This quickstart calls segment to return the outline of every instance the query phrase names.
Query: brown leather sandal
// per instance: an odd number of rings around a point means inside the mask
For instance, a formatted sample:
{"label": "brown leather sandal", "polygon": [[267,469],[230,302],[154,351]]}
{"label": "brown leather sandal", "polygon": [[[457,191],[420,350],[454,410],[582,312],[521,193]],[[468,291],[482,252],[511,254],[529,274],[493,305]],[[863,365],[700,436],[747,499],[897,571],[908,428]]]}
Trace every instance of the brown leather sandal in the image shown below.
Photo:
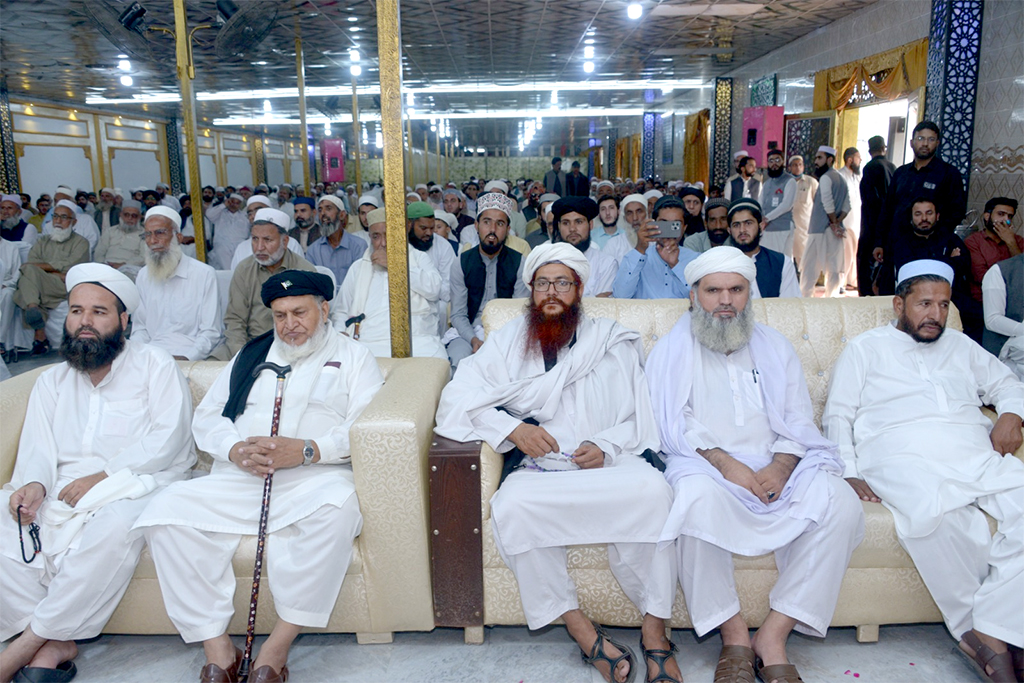
{"label": "brown leather sandal", "polygon": [[[962,636],[961,643],[965,644],[976,653],[973,657],[959,645],[954,650],[971,665],[982,679],[994,683],[1016,683],[1018,679],[1014,669],[1013,656],[1009,651],[997,654],[980,640],[973,631],[968,631]],[[993,673],[989,674],[985,668],[992,667]]]}
{"label": "brown leather sandal", "polygon": [[756,656],[753,650],[749,647],[732,645],[724,645],[721,650],[717,666],[714,675],[714,683],[755,683],[754,665]]}
{"label": "brown leather sandal", "polygon": [[803,683],[803,679],[800,676],[795,666],[791,664],[770,665],[766,666],[758,659],[755,666],[758,678],[764,683]]}

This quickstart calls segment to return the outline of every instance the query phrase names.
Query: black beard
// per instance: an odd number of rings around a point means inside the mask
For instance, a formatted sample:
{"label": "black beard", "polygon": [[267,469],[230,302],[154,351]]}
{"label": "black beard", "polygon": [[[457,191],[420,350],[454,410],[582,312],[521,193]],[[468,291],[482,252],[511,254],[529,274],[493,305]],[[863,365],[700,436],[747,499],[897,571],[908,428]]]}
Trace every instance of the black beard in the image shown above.
{"label": "black beard", "polygon": [[500,242],[493,245],[488,244],[482,241],[481,241],[479,246],[482,251],[489,256],[493,256],[499,252],[504,245],[504,243]]}
{"label": "black beard", "polygon": [[604,228],[616,227],[618,221],[618,217],[616,217],[611,223],[607,223],[602,219],[599,220]]}
{"label": "black beard", "polygon": [[[110,336],[100,336],[97,330],[91,327],[82,327],[74,335],[70,334],[65,326],[62,340],[59,351],[72,368],[81,372],[90,372],[109,365],[123,350],[125,343],[124,331],[119,326]],[[83,339],[78,336],[85,329],[92,331],[98,337],[89,339]]]}
{"label": "black beard", "polygon": [[850,169],[854,175],[860,174],[860,165],[856,164],[851,164]]}
{"label": "black beard", "polygon": [[897,321],[897,329],[910,335],[915,342],[926,344],[931,344],[937,342],[941,337],[945,330],[944,326],[939,335],[934,338],[926,338],[920,335],[917,329],[913,328],[909,319],[905,313],[901,313]]}
{"label": "black beard", "polygon": [[762,234],[758,234],[749,244],[741,244],[737,242],[736,245],[742,252],[748,254],[756,250],[759,246],[761,235]]}
{"label": "black beard", "polygon": [[[572,246],[576,247],[581,253],[585,253],[589,249],[591,242],[590,234],[578,243]],[[554,229],[552,233],[551,243],[564,242],[568,244],[572,244],[561,236],[560,230]]]}
{"label": "black beard", "polygon": [[925,154],[919,153],[915,151],[915,158],[921,160],[926,160],[930,159],[935,156],[935,151]]}
{"label": "black beard", "polygon": [[783,173],[783,169],[781,168],[774,170],[769,167],[768,172],[769,177],[776,178],[780,177]]}
{"label": "black beard", "polygon": [[729,236],[728,230],[720,229],[715,230],[708,230],[708,238],[710,243],[715,246],[719,246],[725,243]]}
{"label": "black beard", "polygon": [[913,233],[918,237],[923,239],[927,239],[934,233],[935,229],[934,223],[925,230],[921,230],[917,225],[912,225]]}
{"label": "black beard", "polygon": [[408,242],[418,250],[424,252],[428,251],[431,247],[433,243],[432,236],[424,240],[417,237],[413,231],[408,232]]}
{"label": "black beard", "polygon": [[298,218],[294,218],[297,227],[302,230],[310,228],[313,224],[313,219]]}
{"label": "black beard", "polygon": [[685,211],[684,215],[685,235],[687,236],[699,233],[705,231],[705,224],[702,216],[690,214],[689,211]]}
{"label": "black beard", "polygon": [[814,170],[814,174],[816,178],[820,178],[828,172],[829,166],[826,164],[825,166],[819,167],[815,164]]}

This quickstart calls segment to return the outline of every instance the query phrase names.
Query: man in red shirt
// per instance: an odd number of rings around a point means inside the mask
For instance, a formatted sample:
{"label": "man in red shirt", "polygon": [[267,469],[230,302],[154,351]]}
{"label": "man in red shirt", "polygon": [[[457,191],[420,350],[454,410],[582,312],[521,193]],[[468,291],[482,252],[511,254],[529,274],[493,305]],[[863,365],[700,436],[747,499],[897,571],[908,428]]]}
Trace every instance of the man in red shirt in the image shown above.
{"label": "man in red shirt", "polygon": [[983,215],[984,229],[969,236],[965,241],[971,256],[972,271],[971,284],[971,296],[978,301],[982,301],[981,283],[985,274],[994,264],[1024,252],[1024,238],[1014,232],[1012,225],[1018,205],[1017,200],[1004,197],[994,197],[986,203]]}

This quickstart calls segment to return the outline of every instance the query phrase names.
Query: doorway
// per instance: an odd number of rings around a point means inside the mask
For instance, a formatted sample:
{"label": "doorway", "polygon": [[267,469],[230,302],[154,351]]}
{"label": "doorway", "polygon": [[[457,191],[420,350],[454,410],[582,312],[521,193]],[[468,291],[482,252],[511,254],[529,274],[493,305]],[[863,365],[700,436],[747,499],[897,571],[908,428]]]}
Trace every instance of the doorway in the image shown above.
{"label": "doorway", "polygon": [[[868,149],[868,138],[879,135],[886,139],[888,160],[898,167],[913,156],[910,147],[910,133],[917,120],[917,111],[910,111],[911,102],[907,97],[901,99],[858,107],[858,126],[856,146],[860,152],[865,163],[869,160]],[[913,122],[908,127],[908,120]]]}

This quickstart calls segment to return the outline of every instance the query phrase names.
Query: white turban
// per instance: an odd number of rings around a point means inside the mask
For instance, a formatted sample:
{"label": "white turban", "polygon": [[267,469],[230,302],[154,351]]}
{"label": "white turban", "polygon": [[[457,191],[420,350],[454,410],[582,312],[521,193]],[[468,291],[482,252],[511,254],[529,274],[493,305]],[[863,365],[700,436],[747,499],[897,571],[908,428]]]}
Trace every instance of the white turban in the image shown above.
{"label": "white turban", "polygon": [[577,248],[566,242],[545,243],[533,249],[527,257],[523,269],[523,282],[532,288],[532,280],[537,270],[546,264],[559,263],[572,269],[580,278],[582,290],[589,278],[591,269],[590,264],[585,255]]}
{"label": "white turban", "polygon": [[836,149],[830,146],[824,145],[820,145],[817,151],[819,152],[823,152],[828,155],[836,157],[837,153]]}
{"label": "white turban", "polygon": [[636,193],[625,196],[621,202],[621,207],[624,213],[627,204],[635,202],[641,204],[646,209],[648,205],[647,199],[643,195]]}
{"label": "white turban", "polygon": [[77,285],[85,283],[97,284],[111,292],[120,300],[129,314],[134,313],[140,302],[138,290],[134,282],[126,275],[105,264],[95,263],[83,263],[74,266],[68,270],[65,280],[66,290],[70,294]]}
{"label": "white turban", "polygon": [[0,202],[8,201],[16,204],[20,209],[21,205],[21,199],[19,195],[13,194],[3,194],[0,198]]}
{"label": "white turban", "polygon": [[734,161],[738,161],[740,158],[744,157],[749,156],[748,151],[741,149],[734,153],[733,158]]}
{"label": "white turban", "polygon": [[434,210],[434,217],[443,221],[453,230],[457,228],[458,222],[457,217],[448,212],[441,210]]}
{"label": "white turban", "polygon": [[607,180],[602,180],[596,184],[598,188],[605,186],[614,188],[614,185],[611,181]]}
{"label": "white turban", "polygon": [[263,195],[252,195],[246,202],[246,207],[252,206],[253,204],[257,204],[262,205],[267,207],[271,207],[271,204],[269,198]]}
{"label": "white turban", "polygon": [[169,218],[177,231],[181,226],[181,218],[179,213],[170,208],[162,205],[157,205],[147,210],[143,222],[154,216],[163,216]]}
{"label": "white turban", "polygon": [[104,192],[112,194],[116,194],[115,190],[113,188],[105,187],[100,190],[100,194],[104,193]]}
{"label": "white turban", "polygon": [[247,200],[239,193],[231,193],[228,198],[237,200],[241,202],[245,202]]}
{"label": "white turban", "polygon": [[427,185],[424,183],[418,183],[415,185],[415,189],[418,190],[422,188],[423,189],[428,189]]}
{"label": "white turban", "polygon": [[661,198],[663,194],[660,190],[653,189],[644,193],[643,197],[648,200],[652,198],[656,199]]}
{"label": "white turban", "polygon": [[756,268],[754,260],[735,247],[727,246],[720,246],[704,252],[685,267],[684,276],[687,282],[692,287],[706,275],[718,273],[736,273],[743,276],[752,284],[756,279]]}
{"label": "white turban", "polygon": [[376,208],[380,208],[380,202],[379,198],[374,195],[370,194],[366,194],[359,197],[357,201],[357,206],[360,206],[364,204],[368,204],[373,206]]}
{"label": "white turban", "polygon": [[60,206],[64,206],[72,210],[76,215],[81,213],[81,208],[71,200],[63,199],[57,202],[55,208]]}
{"label": "white turban", "polygon": [[500,191],[502,193],[507,194],[509,190],[508,185],[502,181],[498,180],[491,180],[485,184],[484,192],[490,192],[496,190]]}
{"label": "white turban", "polygon": [[75,193],[70,187],[64,186],[59,186],[55,191],[55,195],[62,194],[73,197]]}
{"label": "white turban", "polygon": [[336,196],[332,195],[325,195],[320,198],[318,205],[326,202],[331,204],[335,206],[340,211],[347,213],[347,209],[345,204],[342,199]]}
{"label": "white turban", "polygon": [[952,286],[954,278],[954,271],[952,267],[946,263],[941,261],[928,259],[919,259],[906,264],[899,269],[897,280],[897,285],[909,279],[924,275],[935,275],[947,280]]}
{"label": "white turban", "polygon": [[287,214],[277,209],[269,208],[263,208],[256,211],[254,218],[254,224],[259,223],[271,223],[278,227],[280,230],[287,231],[290,225],[291,220]]}

